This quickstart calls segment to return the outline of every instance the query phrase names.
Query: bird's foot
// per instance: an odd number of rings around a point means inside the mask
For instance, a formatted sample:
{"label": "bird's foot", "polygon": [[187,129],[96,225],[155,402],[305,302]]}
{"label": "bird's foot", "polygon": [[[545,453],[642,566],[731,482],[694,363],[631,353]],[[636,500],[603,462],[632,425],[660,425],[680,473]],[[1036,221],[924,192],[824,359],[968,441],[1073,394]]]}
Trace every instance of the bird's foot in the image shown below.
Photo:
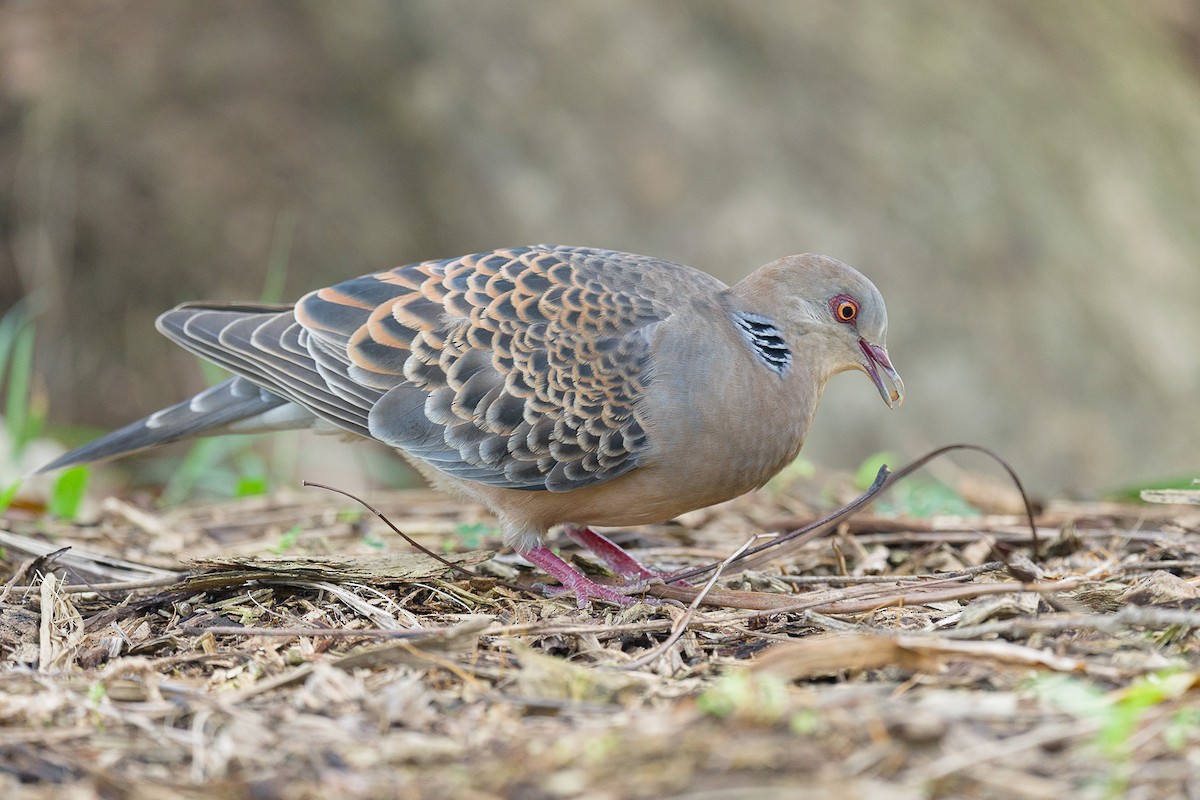
{"label": "bird's foot", "polygon": [[643,581],[621,586],[610,586],[597,583],[581,575],[581,580],[570,585],[558,585],[534,584],[548,597],[558,597],[572,593],[576,596],[578,608],[588,608],[592,599],[602,600],[623,607],[630,607],[640,602],[647,605],[658,605],[660,601],[649,597],[633,598],[628,595],[644,591],[648,583]]}
{"label": "bird's foot", "polygon": [[[576,595],[578,608],[587,608],[593,598],[609,602],[622,607],[629,607],[639,602],[628,595],[643,591],[648,584],[647,579],[623,586],[612,586],[596,583],[573,568],[543,545],[521,553],[526,559],[557,580],[562,585],[556,587],[541,585],[542,589],[549,598],[570,593]],[[643,598],[639,601],[652,605],[658,602],[650,598]]]}
{"label": "bird's foot", "polygon": [[[613,541],[587,527],[580,527],[568,524],[563,527],[564,534],[577,544],[593,553],[617,574],[627,577],[637,578],[643,582],[656,579],[671,582],[671,573],[664,573],[649,569]],[[689,586],[685,581],[674,581],[675,585]]]}

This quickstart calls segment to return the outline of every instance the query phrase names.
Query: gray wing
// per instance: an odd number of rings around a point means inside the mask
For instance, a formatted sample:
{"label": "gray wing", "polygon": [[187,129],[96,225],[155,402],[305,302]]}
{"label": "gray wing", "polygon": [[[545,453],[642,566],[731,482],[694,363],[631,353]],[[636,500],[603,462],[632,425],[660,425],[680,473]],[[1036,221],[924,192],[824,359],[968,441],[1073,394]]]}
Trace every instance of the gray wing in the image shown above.
{"label": "gray wing", "polygon": [[296,305],[295,318],[310,335],[309,350],[323,352],[327,375],[379,394],[368,410],[366,424],[371,435],[453,476],[503,488],[565,491],[609,480],[637,467],[649,444],[639,403],[650,380],[651,343],[655,326],[669,315],[679,280],[710,282],[718,291],[724,284],[688,268],[640,256],[597,250],[539,247],[511,249],[409,265],[348,281],[308,295]]}
{"label": "gray wing", "polygon": [[[501,250],[403,266],[310,293],[294,307],[183,305],[160,316],[158,329],[188,350],[235,373],[219,393],[224,405],[206,410],[204,417],[185,420],[185,402],[125,429],[123,442],[141,447],[276,415],[294,426],[301,409],[344,430],[380,440],[455,477],[504,488],[566,491],[610,480],[638,466],[649,445],[640,401],[652,377],[651,354],[654,330],[690,292],[724,290],[724,284],[696,270],[655,259],[610,251],[542,246]],[[152,442],[146,435],[156,417],[176,419],[176,427],[160,427]]]}

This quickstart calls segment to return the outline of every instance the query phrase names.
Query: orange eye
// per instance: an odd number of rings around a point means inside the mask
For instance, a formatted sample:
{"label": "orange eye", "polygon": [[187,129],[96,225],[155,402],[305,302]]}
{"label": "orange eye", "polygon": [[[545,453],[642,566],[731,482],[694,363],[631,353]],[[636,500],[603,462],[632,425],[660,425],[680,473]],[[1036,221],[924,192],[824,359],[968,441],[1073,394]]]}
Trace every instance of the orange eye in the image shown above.
{"label": "orange eye", "polygon": [[846,323],[851,323],[856,320],[859,312],[859,305],[857,301],[848,296],[843,295],[837,297],[830,301],[830,307],[835,317],[839,322]]}

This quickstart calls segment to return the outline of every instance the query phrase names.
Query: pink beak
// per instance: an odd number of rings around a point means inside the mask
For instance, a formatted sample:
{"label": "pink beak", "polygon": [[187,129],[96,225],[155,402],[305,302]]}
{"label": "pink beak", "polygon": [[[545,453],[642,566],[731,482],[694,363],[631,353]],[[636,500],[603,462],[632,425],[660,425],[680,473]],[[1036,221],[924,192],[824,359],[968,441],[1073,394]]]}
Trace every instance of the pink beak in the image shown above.
{"label": "pink beak", "polygon": [[[859,344],[866,358],[863,367],[875,385],[884,401],[891,409],[897,405],[902,405],[904,396],[904,387],[902,379],[892,364],[886,350],[882,347],[868,342],[864,339],[860,339]],[[884,376],[891,382],[891,389],[885,384]]]}

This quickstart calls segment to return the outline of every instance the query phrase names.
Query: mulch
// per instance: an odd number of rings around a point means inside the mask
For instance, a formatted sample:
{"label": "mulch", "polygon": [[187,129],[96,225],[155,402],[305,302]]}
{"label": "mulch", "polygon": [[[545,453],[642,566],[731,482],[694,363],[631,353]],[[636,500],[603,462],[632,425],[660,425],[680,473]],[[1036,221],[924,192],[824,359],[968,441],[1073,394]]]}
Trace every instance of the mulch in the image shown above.
{"label": "mulch", "polygon": [[[737,551],[804,524],[849,494],[834,481],[820,492],[776,487],[660,525],[609,534],[659,571],[719,565],[684,587],[652,583],[644,593],[655,602],[625,609],[540,596],[535,571],[500,547],[493,521],[480,509],[426,490],[372,494],[370,502],[408,535],[446,560],[416,550],[349,499],[312,490],[160,511],[109,498],[87,524],[57,522],[35,513],[10,513],[0,526],[0,797],[513,798],[1200,797],[1200,508],[1186,492],[1172,505],[1049,503],[1037,513],[1038,548],[1010,496],[998,492],[977,515],[910,517],[879,504],[812,541],[742,563],[730,559]],[[562,551],[584,569],[600,569],[562,541]]]}

